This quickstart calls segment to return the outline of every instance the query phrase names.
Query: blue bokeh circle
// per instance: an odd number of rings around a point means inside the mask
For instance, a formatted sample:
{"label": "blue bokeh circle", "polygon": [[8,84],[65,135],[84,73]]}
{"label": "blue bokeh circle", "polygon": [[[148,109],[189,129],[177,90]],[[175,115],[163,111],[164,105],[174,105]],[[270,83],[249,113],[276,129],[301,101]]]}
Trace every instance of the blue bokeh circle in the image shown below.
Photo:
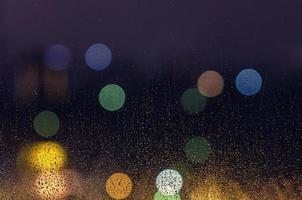
{"label": "blue bokeh circle", "polygon": [[98,43],[91,45],[87,50],[85,55],[85,59],[86,63],[91,69],[96,70],[103,70],[105,69],[111,64],[112,60],[112,53],[109,47],[104,44]]}
{"label": "blue bokeh circle", "polygon": [[262,84],[262,78],[261,76],[256,70],[252,69],[244,69],[237,75],[235,83],[236,85],[237,90],[242,94],[247,96],[251,96],[256,94],[261,90]]}

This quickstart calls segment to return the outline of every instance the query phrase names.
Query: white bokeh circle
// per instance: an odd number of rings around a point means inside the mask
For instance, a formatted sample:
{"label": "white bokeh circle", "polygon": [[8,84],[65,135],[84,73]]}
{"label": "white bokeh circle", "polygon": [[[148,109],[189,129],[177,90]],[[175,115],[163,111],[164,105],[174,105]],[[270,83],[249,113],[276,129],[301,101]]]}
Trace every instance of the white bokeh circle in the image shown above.
{"label": "white bokeh circle", "polygon": [[180,191],[182,187],[183,183],[183,179],[181,175],[180,175],[178,171],[171,169],[166,169],[159,174],[156,179],[156,184],[158,191],[162,194],[166,196],[170,196],[177,195]]}

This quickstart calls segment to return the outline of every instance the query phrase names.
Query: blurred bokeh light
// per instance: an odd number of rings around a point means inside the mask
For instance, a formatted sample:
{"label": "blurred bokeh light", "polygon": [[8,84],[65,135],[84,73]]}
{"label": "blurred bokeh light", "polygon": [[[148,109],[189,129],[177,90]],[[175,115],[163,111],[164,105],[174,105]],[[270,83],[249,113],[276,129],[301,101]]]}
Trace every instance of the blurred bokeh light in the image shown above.
{"label": "blurred bokeh light", "polygon": [[103,88],[102,89],[99,94],[99,101],[102,107],[108,111],[114,111],[118,110],[124,105],[125,101],[126,95],[123,89],[119,86],[115,84],[111,84],[107,85]]}
{"label": "blurred bokeh light", "polygon": [[123,173],[116,173],[114,174],[113,174],[107,179],[106,184],[106,191],[108,195],[114,199],[120,200],[118,199],[124,199],[128,197],[132,191],[133,185],[132,181],[128,175]]}
{"label": "blurred bokeh light", "polygon": [[224,86],[224,80],[223,78],[218,72],[214,71],[205,71],[205,72],[201,74],[198,80],[197,85],[198,88],[202,95],[206,97],[215,97],[221,94],[223,90]]}
{"label": "blurred bokeh light", "polygon": [[191,161],[195,163],[201,163],[207,160],[208,160],[209,157],[211,152],[211,148],[209,143],[205,138],[201,137],[193,137],[187,142],[184,148],[184,152],[185,152],[187,158]]}
{"label": "blurred bokeh light", "polygon": [[260,90],[262,86],[262,78],[261,76],[256,70],[252,69],[244,69],[237,75],[236,80],[236,87],[240,93],[247,96],[251,96],[257,94]]}
{"label": "blurred bokeh light", "polygon": [[71,58],[71,53],[69,49],[65,46],[60,44],[56,44],[50,46],[45,50],[43,58],[44,59],[44,63],[48,68],[52,70],[59,71],[67,69],[69,65]]}
{"label": "blurred bokeh light", "polygon": [[156,185],[158,190],[162,195],[167,196],[172,196],[177,195],[180,191],[182,187],[183,183],[183,179],[181,175],[180,175],[178,171],[171,169],[166,169],[159,174],[156,179]]}
{"label": "blurred bokeh light", "polygon": [[60,127],[60,122],[59,118],[54,112],[48,111],[42,111],[36,115],[33,123],[34,131],[35,129],[36,133],[43,137],[47,138],[52,136],[56,134],[58,131]]}
{"label": "blurred bokeh light", "polygon": [[86,52],[85,57],[86,64],[92,69],[95,70],[103,70],[105,69],[111,64],[112,60],[112,53],[109,47],[104,44],[98,43],[91,45]]}
{"label": "blurred bokeh light", "polygon": [[65,150],[60,144],[53,142],[40,142],[32,145],[29,149],[27,157],[28,162],[31,168],[36,171],[44,171],[55,170],[59,170],[65,167],[67,163],[67,155]]}
{"label": "blurred bokeh light", "polygon": [[181,200],[180,196],[179,194],[172,196],[166,196],[162,194],[158,191],[155,195],[154,198],[154,200]]}
{"label": "blurred bokeh light", "polygon": [[[250,198],[250,197],[237,182],[225,179],[226,178],[220,175],[208,174],[205,178],[198,180],[197,181],[197,186],[194,187],[190,194],[190,199],[193,200],[249,200],[258,199],[269,200],[274,199],[279,200],[279,198],[275,198],[272,196],[268,199],[260,197],[258,198]],[[281,199],[285,199],[287,198],[283,198]]]}
{"label": "blurred bokeh light", "polygon": [[198,89],[194,87],[195,88],[190,88],[185,91],[182,95],[181,99],[181,103],[184,110],[185,111],[191,114],[196,114],[202,111],[206,108],[207,100],[207,98],[200,93]]}
{"label": "blurred bokeh light", "polygon": [[43,172],[39,173],[34,181],[33,186],[33,190],[34,192],[40,199],[45,200],[57,200],[62,199],[67,196],[67,183],[64,178],[60,172],[50,171],[46,171],[48,172]]}

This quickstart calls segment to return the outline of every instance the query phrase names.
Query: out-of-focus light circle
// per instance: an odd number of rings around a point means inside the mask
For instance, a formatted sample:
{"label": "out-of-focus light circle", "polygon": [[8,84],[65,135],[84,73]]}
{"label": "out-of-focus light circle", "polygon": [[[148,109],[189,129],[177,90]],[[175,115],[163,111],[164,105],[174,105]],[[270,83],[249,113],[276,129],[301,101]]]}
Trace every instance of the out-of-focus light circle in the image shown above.
{"label": "out-of-focus light circle", "polygon": [[63,45],[59,44],[55,44],[47,48],[44,53],[44,62],[46,66],[50,69],[57,71],[59,71],[67,69],[71,59],[71,53],[69,49]]}
{"label": "out-of-focus light circle", "polygon": [[107,85],[100,91],[99,96],[99,101],[102,107],[107,110],[110,111],[114,111],[118,110],[124,105],[126,96],[124,90],[119,86],[115,84],[110,84],[108,85]]}
{"label": "out-of-focus light circle", "polygon": [[43,111],[36,115],[36,116],[33,123],[34,128],[37,134],[38,134],[43,137],[47,138],[52,136],[56,134],[58,131],[60,127],[60,121],[58,117],[54,112],[48,111]]}
{"label": "out-of-focus light circle", "polygon": [[120,200],[118,199],[123,199],[127,198],[130,194],[132,190],[133,184],[130,178],[127,174],[121,173],[115,173],[108,178],[106,182],[106,191],[108,195],[114,199]]}
{"label": "out-of-focus light circle", "polygon": [[185,111],[191,114],[196,114],[204,110],[206,106],[207,102],[207,98],[200,93],[197,88],[188,88],[183,94],[181,98],[181,103],[184,110]]}
{"label": "out-of-focus light circle", "polygon": [[173,196],[178,194],[182,188],[183,182],[182,176],[180,175],[178,171],[171,169],[166,169],[159,174],[156,179],[156,185],[159,192],[165,196]]}
{"label": "out-of-focus light circle", "polygon": [[166,196],[162,194],[158,191],[155,195],[154,198],[154,200],[181,200],[180,196],[179,194],[172,196]]}
{"label": "out-of-focus light circle", "polygon": [[247,96],[251,96],[254,95],[259,92],[262,86],[262,78],[261,76],[256,70],[252,69],[244,69],[238,74],[235,81],[237,90],[242,94]]}
{"label": "out-of-focus light circle", "polygon": [[207,160],[208,160],[209,157],[211,152],[211,148],[209,143],[205,138],[201,137],[193,137],[193,138],[189,140],[186,144],[184,148],[184,151],[186,155],[189,160],[195,163],[201,163]]}
{"label": "out-of-focus light circle", "polygon": [[214,71],[207,71],[203,73],[202,73],[198,80],[197,85],[198,88],[202,95],[206,97],[215,97],[221,94],[223,90],[224,86],[224,82],[223,78],[218,72]]}
{"label": "out-of-focus light circle", "polygon": [[67,159],[67,155],[64,149],[60,144],[53,142],[39,142],[30,147],[28,155],[28,159],[27,159],[31,168],[36,171],[40,171],[59,170],[66,166]]}
{"label": "out-of-focus light circle", "polygon": [[95,70],[103,70],[109,66],[111,64],[112,60],[112,53],[109,47],[104,44],[98,43],[91,45],[86,52],[85,57],[86,64],[92,69]]}
{"label": "out-of-focus light circle", "polygon": [[66,197],[67,193],[67,184],[63,177],[59,172],[51,171],[46,171],[48,172],[43,172],[39,174],[38,175],[34,181],[33,186],[34,193],[40,198],[44,200],[53,200],[62,199]]}

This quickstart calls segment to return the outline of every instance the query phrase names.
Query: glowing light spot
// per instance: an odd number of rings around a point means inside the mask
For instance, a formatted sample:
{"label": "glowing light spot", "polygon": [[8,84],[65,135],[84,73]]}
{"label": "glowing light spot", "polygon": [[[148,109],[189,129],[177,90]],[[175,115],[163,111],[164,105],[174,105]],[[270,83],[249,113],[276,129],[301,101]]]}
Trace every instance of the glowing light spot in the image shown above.
{"label": "glowing light spot", "polygon": [[44,53],[44,62],[48,68],[53,70],[58,71],[64,70],[69,67],[68,66],[71,59],[71,53],[69,49],[63,45],[59,44],[58,44],[48,47]]}
{"label": "glowing light spot", "polygon": [[159,192],[157,192],[154,197],[154,200],[181,200],[180,195],[179,194],[172,196],[165,196],[163,195]]}
{"label": "glowing light spot", "polygon": [[[229,180],[224,177],[218,177],[215,175],[208,175],[207,177],[202,179],[192,190],[189,195],[190,199],[193,200],[230,200],[228,199],[237,200],[247,200],[258,199],[260,196],[257,195],[258,198],[250,198],[248,194],[244,191],[240,184],[237,183]],[[271,196],[268,198],[260,198],[261,199],[272,199]],[[263,193],[258,193],[263,197]]]}
{"label": "glowing light spot", "polygon": [[28,160],[29,162],[30,167],[34,170],[42,171],[53,170],[59,170],[63,168],[66,164],[67,158],[66,152],[62,146],[56,143],[52,142],[41,142],[33,145],[29,150]]}
{"label": "glowing light spot", "polygon": [[188,141],[184,148],[184,151],[186,155],[189,160],[195,163],[200,163],[205,161],[208,160],[209,157],[211,152],[211,148],[209,143],[205,138],[201,137],[194,137]]}
{"label": "glowing light spot", "polygon": [[67,193],[66,181],[65,181],[63,176],[59,173],[58,172],[48,171],[50,172],[46,172],[40,173],[34,181],[33,186],[34,191],[37,196],[42,199],[48,199],[52,200],[61,199],[65,197],[66,197]]}
{"label": "glowing light spot", "polygon": [[184,111],[185,111],[191,114],[196,114],[204,110],[206,106],[207,100],[207,98],[201,94],[200,93],[197,88],[188,88],[183,94],[181,98],[181,103],[183,107]]}
{"label": "glowing light spot", "polygon": [[221,94],[223,90],[224,86],[224,82],[223,78],[218,72],[212,71],[207,71],[203,73],[202,73],[198,80],[197,85],[198,88],[202,95],[206,97],[215,97]]}
{"label": "glowing light spot", "polygon": [[183,182],[182,176],[180,175],[178,171],[170,169],[166,169],[159,174],[156,179],[156,185],[159,192],[165,196],[173,196],[178,194],[182,188]]}
{"label": "glowing light spot", "polygon": [[133,185],[131,180],[129,176],[125,174],[121,173],[116,173],[112,175],[111,175],[106,182],[106,190],[109,196],[110,196],[114,199],[123,199],[127,198],[130,194],[132,190]]}
{"label": "glowing light spot", "polygon": [[102,107],[107,110],[110,111],[114,111],[118,110],[124,105],[126,96],[124,90],[119,86],[115,84],[110,84],[108,85],[107,85],[100,91],[99,96],[99,101]]}
{"label": "glowing light spot", "polygon": [[91,45],[86,52],[85,57],[86,63],[91,69],[96,70],[103,70],[105,69],[111,64],[112,60],[112,53],[110,49],[106,45],[98,43]]}
{"label": "glowing light spot", "polygon": [[244,69],[237,75],[236,80],[236,87],[239,92],[244,95],[249,96],[255,95],[255,94],[259,92],[262,86],[262,78],[261,76],[256,70],[252,69]]}
{"label": "glowing light spot", "polygon": [[58,116],[54,113],[50,111],[44,111],[42,112],[41,112],[35,117],[33,125],[36,132],[38,134],[43,137],[47,138],[52,136],[56,134],[60,127],[60,122]]}

